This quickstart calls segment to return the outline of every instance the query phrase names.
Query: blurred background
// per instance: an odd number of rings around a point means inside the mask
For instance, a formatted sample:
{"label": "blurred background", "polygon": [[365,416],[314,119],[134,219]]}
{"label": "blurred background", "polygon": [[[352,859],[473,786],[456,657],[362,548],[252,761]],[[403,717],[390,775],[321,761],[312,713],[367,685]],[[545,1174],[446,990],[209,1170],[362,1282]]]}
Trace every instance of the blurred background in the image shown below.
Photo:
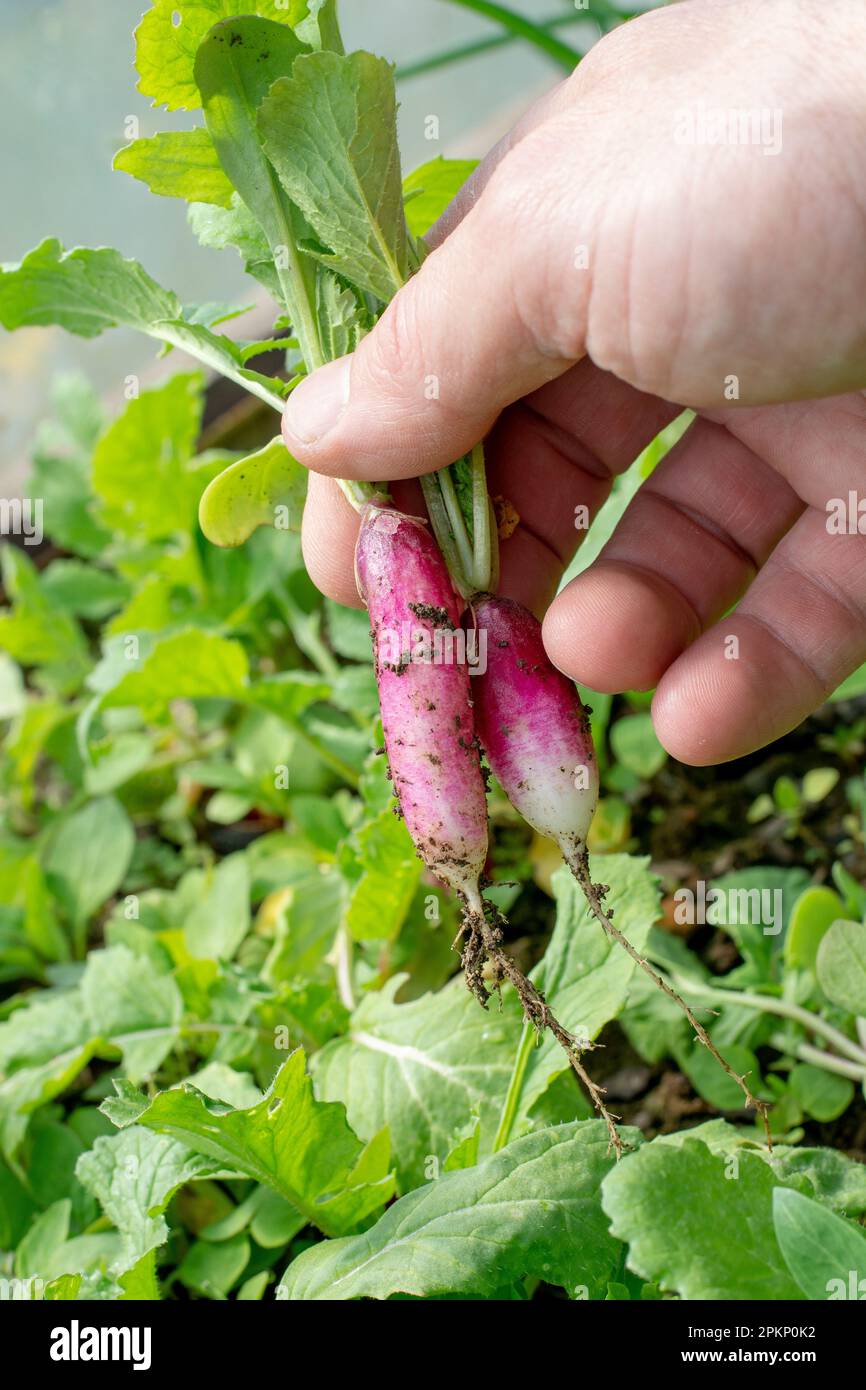
{"label": "blurred background", "polygon": [[[0,262],[14,262],[47,235],[57,235],[65,245],[112,245],[140,261],[158,281],[175,290],[184,302],[249,298],[239,258],[233,251],[202,250],[186,226],[186,206],[180,200],[154,198],[143,185],[110,167],[114,153],[127,142],[130,116],[139,119],[139,135],[148,136],[176,121],[178,127],[198,124],[198,112],[167,118],[135,90],[133,32],[145,7],[141,0],[0,0],[4,36],[0,51],[0,185],[5,191],[0,239]],[[401,74],[401,141],[405,171],[436,155],[482,155],[532,100],[564,75],[554,60],[525,42],[503,42],[501,27],[470,9],[446,0],[343,0],[341,15],[347,48],[366,46],[393,59]],[[124,374],[153,371],[154,345],[129,331],[117,330],[91,342],[55,330],[35,329],[0,335],[0,492],[12,496],[25,474],[28,448],[36,422],[45,413],[52,379],[70,368],[85,371],[109,404],[118,400]],[[522,0],[512,8],[538,21],[552,21],[551,30],[582,52],[600,37],[599,23],[588,17],[580,0]],[[450,50],[469,48],[469,55],[456,63],[424,70],[426,63]],[[593,0],[594,12],[614,18],[618,6]],[[439,141],[426,139],[427,117],[438,117]],[[626,5],[620,9],[651,8],[654,0]]]}

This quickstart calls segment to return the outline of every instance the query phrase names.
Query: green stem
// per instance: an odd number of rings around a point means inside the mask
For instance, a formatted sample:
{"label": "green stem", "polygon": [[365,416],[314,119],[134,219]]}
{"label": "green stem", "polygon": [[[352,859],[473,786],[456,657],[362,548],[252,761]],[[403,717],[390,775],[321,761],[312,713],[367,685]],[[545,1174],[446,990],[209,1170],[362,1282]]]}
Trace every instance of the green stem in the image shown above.
{"label": "green stem", "polygon": [[[793,1050],[799,1059],[828,1071],[844,1076],[860,1083],[866,1082],[866,1058],[862,1067],[803,1042],[795,1044]],[[783,1034],[773,1034],[768,1041],[780,1052],[789,1054],[792,1048]]]}
{"label": "green stem", "polygon": [[458,590],[464,597],[468,597],[472,589],[471,574],[471,552],[468,572],[464,567],[454,536],[441,488],[441,473],[423,475],[420,481],[432,528],[450,574]]}
{"label": "green stem", "polygon": [[741,1006],[789,1019],[800,1024],[805,1028],[823,1036],[841,1052],[856,1062],[862,1067],[866,1067],[866,1054],[844,1034],[827,1022],[822,1017],[796,1005],[775,997],[731,990],[718,990],[693,979],[673,974],[674,983],[683,993],[697,995],[714,1004]]}
{"label": "green stem", "polygon": [[458,4],[496,22],[516,37],[528,41],[559,63],[566,71],[571,72],[580,60],[581,54],[569,45],[564,43],[538,24],[492,0],[451,0],[451,3]]}
{"label": "green stem", "polygon": [[216,351],[212,354],[204,344],[197,346],[190,340],[180,335],[172,334],[169,323],[157,323],[150,329],[143,330],[150,336],[161,342],[167,343],[201,362],[212,370],[232,381],[268,405],[281,414],[285,407],[284,399],[250,374],[246,374],[241,367],[234,369],[228,365],[224,357]]}
{"label": "green stem", "polygon": [[463,575],[473,584],[474,562],[472,545],[449,467],[439,471],[437,476],[451,529],[460,558]]}
{"label": "green stem", "polygon": [[483,593],[491,590],[494,566],[493,547],[495,541],[491,521],[491,511],[486,479],[485,457],[483,442],[473,448],[471,455],[473,522],[473,575],[476,592]]}
{"label": "green stem", "polygon": [[[405,81],[460,61],[487,53],[518,41],[518,35],[510,31],[506,31],[453,48],[437,52],[415,62],[397,68],[396,76],[398,81]],[[539,22],[539,27],[549,32],[580,22],[586,16],[579,11],[572,14],[559,14]]]}
{"label": "green stem", "polygon": [[528,1063],[536,1040],[536,1030],[525,1020],[522,1033],[493,1145],[493,1152],[497,1152],[509,1142],[515,1119]]}

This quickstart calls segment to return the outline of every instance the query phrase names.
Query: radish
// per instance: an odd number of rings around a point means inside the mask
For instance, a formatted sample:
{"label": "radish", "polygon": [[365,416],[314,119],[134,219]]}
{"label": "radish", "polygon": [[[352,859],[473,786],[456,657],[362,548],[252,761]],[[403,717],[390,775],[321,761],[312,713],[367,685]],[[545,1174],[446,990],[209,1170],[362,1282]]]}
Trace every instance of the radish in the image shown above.
{"label": "radish", "polygon": [[557,842],[567,862],[574,867],[585,852],[586,838],[598,798],[598,770],[586,711],[572,682],[550,664],[543,645],[540,624],[529,611],[510,599],[483,596],[472,604],[473,619],[486,640],[486,671],[475,678],[475,724],[491,768],[514,806],[534,829]]}
{"label": "radish", "polygon": [[425,521],[404,515],[384,503],[370,503],[364,508],[356,553],[356,574],[359,591],[369,610],[385,743],[394,790],[407,827],[419,854],[431,872],[460,895],[471,914],[483,914],[479,882],[485,864],[488,844],[485,788],[474,729],[469,670],[452,638],[459,633],[461,607],[444,561]]}
{"label": "radish", "polygon": [[[556,842],[583,892],[590,910],[605,930],[682,1010],[702,1043],[743,1092],[747,1103],[762,1116],[768,1143],[772,1148],[766,1104],[753,1096],[744,1077],[739,1076],[720,1054],[704,1028],[681,996],[661,977],[614,924],[612,911],[604,906],[607,887],[592,882],[586,840],[598,797],[598,772],[587,712],[572,682],[552,665],[543,646],[541,626],[532,614],[513,600],[483,595],[471,604],[470,613],[479,633],[486,637],[486,669],[475,678],[475,714],[477,730],[490,767],[512,804],[536,831]],[[605,1119],[611,1122],[596,1088],[591,1089],[593,1099]]]}

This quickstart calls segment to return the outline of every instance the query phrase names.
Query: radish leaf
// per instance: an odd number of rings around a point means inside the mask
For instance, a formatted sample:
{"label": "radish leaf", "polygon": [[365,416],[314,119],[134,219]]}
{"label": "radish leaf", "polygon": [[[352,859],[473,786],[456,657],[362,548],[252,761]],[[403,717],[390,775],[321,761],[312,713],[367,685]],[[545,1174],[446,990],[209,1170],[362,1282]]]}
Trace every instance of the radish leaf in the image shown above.
{"label": "radish leaf", "polygon": [[235,1110],[207,1100],[189,1086],[161,1092],[141,1114],[137,1123],[183,1142],[187,1147],[274,1189],[321,1231],[337,1236],[351,1230],[383,1205],[393,1193],[393,1178],[388,1171],[389,1158],[387,1136],[378,1136],[364,1148],[348,1126],[343,1106],[320,1103],[314,1097],[302,1050],[298,1049],[284,1062],[268,1091],[255,1106]]}
{"label": "radish leaf", "polygon": [[183,198],[188,201],[209,203],[229,208],[234,190],[222,167],[207,129],[199,128],[190,131],[162,132],[153,137],[140,139],[118,151],[113,162],[113,168],[127,173],[145,183],[153,194]]}
{"label": "radish leaf", "polygon": [[478,166],[478,160],[446,159],[440,156],[414,169],[404,180],[403,185],[407,222],[412,236],[423,237],[443,213]]}
{"label": "radish leaf", "polygon": [[768,1164],[758,1155],[740,1149],[735,1160],[710,1151],[705,1144],[690,1137],[674,1136],[674,1142],[659,1139],[626,1156],[603,1181],[602,1200],[614,1235],[629,1243],[628,1266],[643,1278],[686,1300],[797,1300],[803,1296],[790,1275],[773,1227],[773,1193],[779,1186]]}
{"label": "radish leaf", "polygon": [[193,70],[197,49],[207,33],[217,22],[233,16],[257,15],[286,26],[299,26],[299,37],[312,46],[340,46],[333,0],[247,0],[157,0],[146,13],[136,31],[136,65],[140,74],[139,91],[171,110],[196,108],[201,104]]}
{"label": "radish leaf", "polygon": [[788,1188],[777,1188],[773,1195],[773,1214],[776,1235],[787,1265],[805,1297],[812,1301],[855,1298],[859,1300],[866,1285],[866,1234],[806,1195]]}
{"label": "radish leaf", "polygon": [[299,530],[308,479],[308,473],[288,452],[281,438],[277,437],[261,450],[232,464],[208,485],[201,499],[199,510],[200,525],[207,539],[217,546],[232,547],[240,545],[260,526],[275,526],[279,508],[285,508],[287,525],[281,528]]}
{"label": "radish leaf", "polygon": [[[600,1181],[615,1165],[604,1124],[594,1120],[554,1127],[523,1138],[473,1167],[447,1173],[395,1203],[370,1231],[352,1238],[324,1243],[305,1252],[290,1265],[283,1279],[281,1294],[292,1300],[386,1299],[397,1292],[423,1298],[453,1295],[495,1296],[504,1286],[528,1276],[563,1286],[572,1296],[598,1298],[621,1269],[622,1247],[609,1234],[599,1198]],[[640,1143],[639,1131],[625,1130],[627,1143]]]}
{"label": "radish leaf", "polygon": [[310,222],[319,243],[305,244],[305,250],[361,288],[388,302],[409,274],[409,244],[402,199],[393,70],[390,64],[362,51],[346,56],[322,52],[297,59],[291,75],[276,82],[260,108],[258,121],[267,153],[287,194]]}

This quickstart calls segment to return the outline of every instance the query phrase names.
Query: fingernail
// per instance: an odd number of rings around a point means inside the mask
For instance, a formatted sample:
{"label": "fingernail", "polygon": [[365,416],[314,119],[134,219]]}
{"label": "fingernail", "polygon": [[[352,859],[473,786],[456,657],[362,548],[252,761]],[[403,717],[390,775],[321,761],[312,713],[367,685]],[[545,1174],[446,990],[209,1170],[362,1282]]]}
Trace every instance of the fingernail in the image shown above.
{"label": "fingernail", "polygon": [[317,444],[337,425],[348,404],[351,358],[347,357],[320,368],[294,390],[288,400],[284,416],[286,429],[299,440],[306,444]]}

